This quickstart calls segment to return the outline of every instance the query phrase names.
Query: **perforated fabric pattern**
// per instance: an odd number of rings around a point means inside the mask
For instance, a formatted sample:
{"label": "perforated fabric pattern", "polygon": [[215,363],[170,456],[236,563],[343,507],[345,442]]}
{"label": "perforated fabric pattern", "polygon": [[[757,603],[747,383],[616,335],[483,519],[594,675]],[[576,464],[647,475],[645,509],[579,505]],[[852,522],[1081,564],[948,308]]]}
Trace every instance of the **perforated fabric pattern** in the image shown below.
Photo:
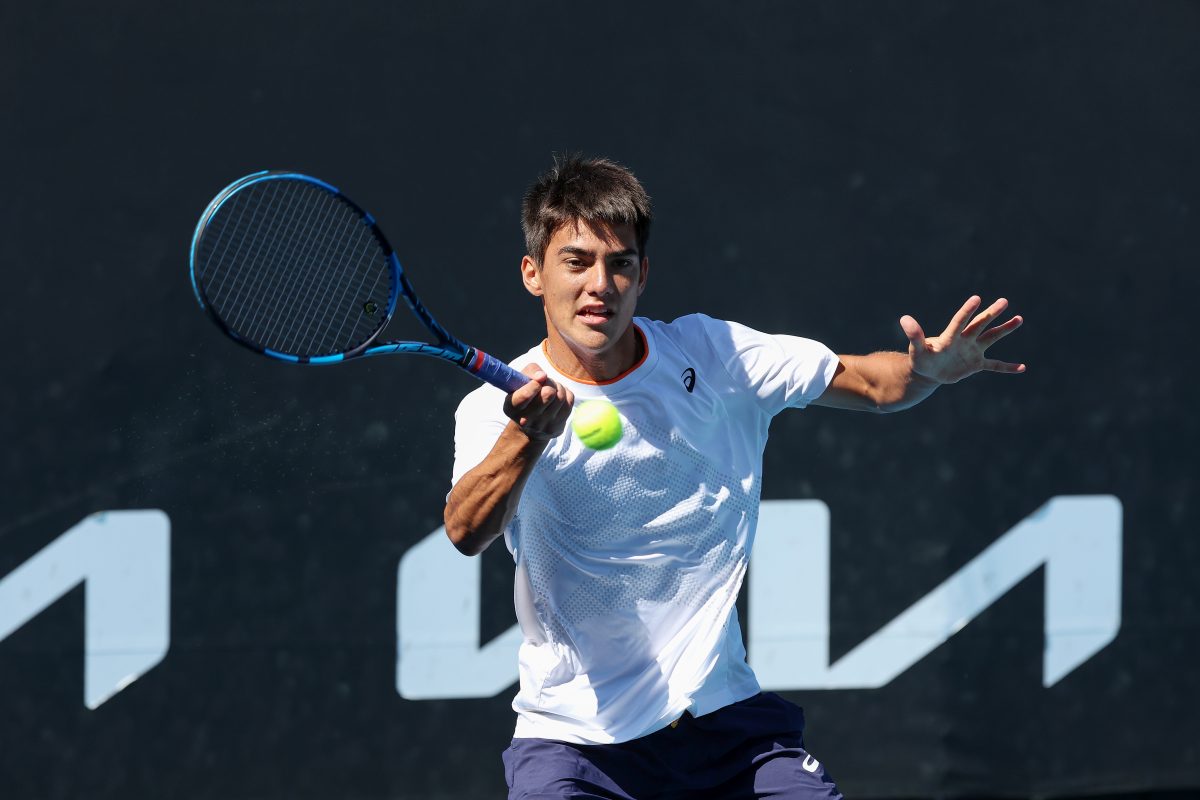
{"label": "perforated fabric pattern", "polygon": [[[837,357],[818,343],[792,337],[775,337],[696,315],[667,324],[638,319],[649,349],[643,365],[614,383],[601,386],[582,384],[558,372],[538,347],[512,363],[516,369],[535,362],[574,392],[578,401],[601,397],[613,402],[621,416],[625,435],[610,451],[589,451],[568,429],[548,445],[525,486],[516,515],[504,538],[516,562],[516,612],[526,638],[520,650],[521,688],[513,703],[518,715],[516,735],[591,744],[624,741],[661,729],[686,710],[699,715],[755,694],[759,687],[746,661],[734,605],[746,571],[758,513],[762,456],[772,410],[788,405],[801,406],[824,389],[836,368]],[[455,479],[483,459],[504,423],[498,390],[479,389],[463,401],[457,414]]]}
{"label": "perforated fabric pattern", "polygon": [[[540,617],[546,621],[551,640],[570,642],[597,621],[609,627],[613,610],[658,604],[668,606],[675,615],[686,616],[700,608],[716,589],[726,586],[732,574],[744,567],[745,551],[736,536],[738,522],[757,513],[759,489],[757,477],[748,492],[737,477],[723,473],[674,432],[644,420],[626,419],[622,448],[586,455],[581,469],[569,469],[570,450],[542,460],[522,499],[522,508],[537,506],[537,514],[520,514],[521,540],[528,545],[524,556],[533,590],[541,598]],[[675,630],[657,630],[649,643],[670,638]]]}

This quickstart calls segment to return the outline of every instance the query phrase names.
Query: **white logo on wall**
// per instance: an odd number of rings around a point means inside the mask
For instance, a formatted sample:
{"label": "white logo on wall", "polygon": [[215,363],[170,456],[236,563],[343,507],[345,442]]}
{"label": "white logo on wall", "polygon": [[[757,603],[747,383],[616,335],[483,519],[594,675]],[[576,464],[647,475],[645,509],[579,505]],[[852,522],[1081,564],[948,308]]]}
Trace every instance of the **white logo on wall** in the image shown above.
{"label": "white logo on wall", "polygon": [[159,663],[169,647],[169,555],[170,523],[166,514],[158,510],[97,512],[85,518],[0,580],[0,642],[81,583],[85,586],[84,659],[84,702],[89,709],[95,709]]}
{"label": "white logo on wall", "polygon": [[[1055,497],[1014,527],[950,577],[834,663],[829,664],[829,510],[817,501],[763,501],[751,569],[747,639],[749,660],[765,690],[878,688],[885,685],[938,647],[1039,567],[1045,566],[1043,686],[1052,686],[1113,641],[1120,627],[1122,508],[1118,498],[1106,495]],[[517,650],[522,637],[516,625],[480,646],[480,559],[463,557],[447,543],[441,527],[408,551],[400,560],[397,605],[397,690],[405,699],[491,697],[517,681]]]}
{"label": "white logo on wall", "polygon": [[[911,606],[832,664],[829,660],[829,510],[821,501],[766,501],[762,505],[749,586],[748,657],[764,689],[844,689],[882,687],[938,647],[1039,567],[1045,566],[1043,685],[1051,687],[1110,643],[1120,628],[1122,507],[1115,496],[1054,497]],[[170,522],[161,510],[99,512],[87,517],[0,580],[0,642],[81,583],[85,586],[84,701],[89,709],[98,707],[162,661],[169,646]],[[449,545],[440,527],[404,554],[400,562],[397,595],[397,691],[406,699],[492,697],[517,681],[516,652],[522,637],[515,625],[488,643],[480,643],[480,559],[463,557]]]}

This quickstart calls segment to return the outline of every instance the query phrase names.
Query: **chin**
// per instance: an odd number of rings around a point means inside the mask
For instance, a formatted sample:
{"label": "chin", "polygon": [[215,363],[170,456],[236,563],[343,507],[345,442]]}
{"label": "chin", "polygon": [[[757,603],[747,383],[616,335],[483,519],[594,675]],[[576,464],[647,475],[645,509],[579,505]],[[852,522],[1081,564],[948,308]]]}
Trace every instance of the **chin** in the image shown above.
{"label": "chin", "polygon": [[611,345],[615,343],[616,339],[608,335],[603,332],[592,329],[581,332],[579,336],[574,337],[574,343],[582,349],[595,352],[599,352],[608,349]]}
{"label": "chin", "polygon": [[574,346],[585,351],[596,352],[601,352],[607,349],[615,343],[618,337],[605,329],[600,329],[576,323],[570,330],[569,335],[564,337]]}

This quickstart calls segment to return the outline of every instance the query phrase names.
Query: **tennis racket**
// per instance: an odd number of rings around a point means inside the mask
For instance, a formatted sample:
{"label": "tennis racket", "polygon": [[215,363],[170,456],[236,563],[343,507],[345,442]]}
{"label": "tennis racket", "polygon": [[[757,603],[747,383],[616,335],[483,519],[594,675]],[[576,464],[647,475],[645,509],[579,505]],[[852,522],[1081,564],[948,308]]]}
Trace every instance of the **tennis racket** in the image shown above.
{"label": "tennis racket", "polygon": [[[529,379],[503,362],[458,340],[439,324],[421,302],[374,218],[330,184],[306,175],[283,171],[264,171],[241,178],[223,189],[207,206],[193,234],[189,264],[192,287],[199,304],[229,337],[254,351],[279,360],[303,364],[332,364],[360,357],[390,354],[416,354],[442,359],[509,393],[528,383]],[[376,341],[395,311],[400,296],[437,342]]]}

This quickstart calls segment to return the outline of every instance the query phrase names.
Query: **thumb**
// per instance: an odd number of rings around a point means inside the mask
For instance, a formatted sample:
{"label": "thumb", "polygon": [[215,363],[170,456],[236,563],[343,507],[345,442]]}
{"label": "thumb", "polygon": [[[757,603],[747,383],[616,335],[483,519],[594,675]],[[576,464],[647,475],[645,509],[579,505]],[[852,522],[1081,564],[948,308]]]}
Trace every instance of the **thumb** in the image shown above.
{"label": "thumb", "polygon": [[909,340],[910,346],[914,351],[922,353],[925,351],[925,336],[921,327],[913,317],[909,315],[905,315],[898,320],[904,333]]}

